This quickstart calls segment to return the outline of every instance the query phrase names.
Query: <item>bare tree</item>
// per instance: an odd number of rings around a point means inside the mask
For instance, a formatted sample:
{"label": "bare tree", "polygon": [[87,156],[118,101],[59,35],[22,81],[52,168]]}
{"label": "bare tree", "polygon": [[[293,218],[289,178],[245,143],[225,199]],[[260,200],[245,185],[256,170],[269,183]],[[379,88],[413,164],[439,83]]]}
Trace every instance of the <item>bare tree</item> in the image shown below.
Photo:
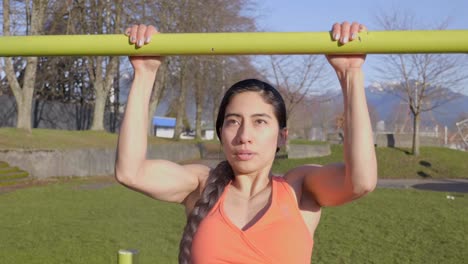
{"label": "bare tree", "polygon": [[217,56],[210,64],[210,69],[209,73],[211,77],[207,95],[211,106],[212,120],[213,125],[215,125],[220,103],[225,92],[231,85],[241,80],[251,78],[264,79],[264,77],[257,67],[254,66],[250,57],[246,56]]}
{"label": "bare tree", "polygon": [[[119,57],[115,56],[111,57],[103,57],[93,57],[88,59],[88,64],[91,81],[95,90],[95,95],[93,119],[91,130],[104,130],[104,113],[109,92],[114,84],[114,77],[117,71]],[[89,28],[91,33],[104,33],[108,34],[121,32],[122,0],[116,0],[112,3],[109,1],[89,1],[89,6],[88,13],[90,14],[91,24]]]}
{"label": "bare tree", "polygon": [[[190,126],[187,120],[187,112],[191,112],[192,108],[184,109],[195,105],[197,136],[201,137],[201,124],[207,113],[211,113],[209,105],[214,101],[220,102],[217,98],[222,86],[220,82],[222,71],[219,70],[223,60],[229,60],[236,61],[235,57],[231,56],[227,59],[221,56],[171,56],[166,58],[158,73],[150,102],[149,117],[151,119],[160,102],[166,100],[171,101],[168,113],[177,118],[176,131],[174,137],[179,138],[182,131]],[[161,0],[157,1],[140,0],[132,2],[132,5],[125,6],[125,10],[131,10],[132,15],[121,17],[128,24],[142,23],[155,25],[163,33],[210,32],[243,31],[252,29],[253,19],[246,15],[245,9],[249,6],[250,0],[236,0],[182,1]],[[148,134],[152,134],[152,128],[148,129]]]}
{"label": "bare tree", "polygon": [[[322,139],[325,140],[329,132],[330,128],[334,128],[334,123],[337,115],[341,115],[343,111],[343,107],[341,94],[337,91],[329,91],[316,96],[312,96],[311,105],[304,110],[304,116],[311,116],[313,126],[320,128],[322,135]],[[294,113],[294,117],[301,116]]]}
{"label": "bare tree", "polygon": [[[172,105],[177,104],[176,123],[174,135],[174,139],[179,140],[181,134],[186,127],[184,124],[184,119],[186,119],[187,114],[186,110],[188,87],[191,73],[191,59],[194,57],[182,56],[174,56],[171,61],[174,68],[177,71],[174,75],[177,80],[178,96],[174,99],[177,102],[172,102]],[[181,16],[172,22],[177,25],[173,30],[174,33],[184,33],[197,31],[194,23],[192,22],[198,20],[197,13],[197,9],[201,3],[198,1],[179,1],[177,6],[174,11]]]}
{"label": "bare tree", "polygon": [[208,66],[209,61],[205,60],[199,60],[197,69],[195,70],[194,81],[195,105],[196,109],[195,114],[196,112],[195,121],[195,139],[202,139],[202,127],[201,127],[203,111],[203,106],[206,100],[205,95],[206,90],[209,83],[209,76],[204,74],[208,72],[209,64]]}
{"label": "bare tree", "polygon": [[327,80],[326,73],[327,70],[325,60],[321,57],[315,55],[295,56],[276,56],[270,55],[270,62],[274,80],[277,88],[282,94],[285,99],[288,121],[297,105],[301,103],[307,95],[309,95],[321,84],[326,87],[323,83],[323,81]]}
{"label": "bare tree", "polygon": [[[90,83],[86,65],[88,64],[85,57],[69,56],[71,57],[42,57],[38,58],[37,73],[35,83],[33,105],[33,127],[63,128],[83,130],[84,129],[89,129],[89,124],[92,117],[90,113],[94,99],[94,92]],[[55,1],[49,0],[47,11],[45,12],[43,34],[83,34],[81,25],[86,22],[82,17],[82,8],[72,1]],[[53,118],[58,116],[61,118]]]}
{"label": "bare tree", "polygon": [[[251,6],[251,2],[247,0],[224,0],[220,1],[211,0],[207,1],[182,1],[179,5],[178,11],[182,14],[175,23],[179,26],[173,30],[176,32],[218,32],[243,31],[254,28],[253,19],[246,14],[246,8]],[[191,91],[195,98],[196,116],[197,137],[200,137],[201,129],[201,122],[204,110],[203,105],[210,101],[205,97],[213,95],[207,93],[208,87],[220,87],[216,81],[223,78],[214,78],[206,79],[213,76],[212,67],[208,67],[205,63],[213,63],[218,65],[222,64],[222,58],[217,58],[197,57],[194,56],[190,57],[178,57],[176,64],[178,80],[178,113],[174,138],[178,139],[183,129],[183,118],[186,114],[186,110],[187,96]]]}
{"label": "bare tree", "polygon": [[[463,56],[450,54],[393,54],[383,56],[379,65],[376,69],[381,73],[382,78],[391,80],[394,83],[388,91],[396,95],[408,104],[410,110],[413,118],[413,126],[412,155],[419,155],[419,150],[420,146],[419,135],[421,113],[432,110],[455,99],[456,95],[448,90],[453,90],[462,89],[460,85],[462,81],[467,80],[468,76],[466,69],[466,63]],[[403,30],[414,29],[415,23],[415,18],[407,13],[392,11],[394,12],[380,14],[377,18],[378,23],[386,30]],[[446,28],[447,22],[443,22],[436,29],[442,29]]]}
{"label": "bare tree", "polygon": [[[17,108],[17,118],[16,127],[29,131],[31,131],[31,122],[32,104],[38,59],[37,57],[28,57],[25,61],[25,63],[18,64],[14,64],[11,58],[4,58],[5,68],[5,73],[10,87],[16,100]],[[48,1],[44,0],[27,0],[25,3],[25,14],[27,23],[25,27],[27,35],[36,35],[41,34],[43,26],[43,22],[45,11],[47,8]],[[3,33],[6,37],[11,34],[10,13],[10,0],[3,0]],[[16,75],[20,72],[24,72],[24,74]]]}
{"label": "bare tree", "polygon": [[[164,0],[156,1],[150,1],[142,0],[142,8],[143,20],[150,24],[156,25],[160,32],[170,32],[174,30],[174,20],[177,7],[177,2],[175,1]],[[170,72],[169,65],[174,58],[165,58],[159,69],[155,82],[153,86],[152,94],[150,98],[149,113],[148,118],[149,116],[148,125],[152,123],[152,119],[168,85],[170,81]],[[153,127],[150,125],[148,128],[148,135],[153,135]]]}
{"label": "bare tree", "polygon": [[179,57],[179,74],[178,78],[179,82],[179,92],[177,100],[177,105],[176,124],[174,136],[174,139],[178,140],[183,130],[187,128],[184,124],[184,120],[187,115],[186,104],[187,99],[188,81],[190,76],[189,58],[185,57]]}
{"label": "bare tree", "polygon": [[[242,70],[245,67],[252,64],[250,57],[245,57],[205,56],[203,57],[197,57],[194,68],[196,76],[194,80],[195,88],[194,92],[195,96],[196,116],[195,121],[196,137],[201,139],[202,127],[202,119],[204,112],[208,111],[208,102],[212,102],[214,107],[213,116],[214,121],[217,115],[217,106],[219,105],[221,98],[232,79],[245,77],[245,74],[241,74],[243,77],[237,76]],[[203,8],[199,10],[201,19],[198,19],[197,30],[201,32],[233,32],[252,31],[256,30],[255,21],[253,17],[248,11],[256,5],[248,0],[227,0],[219,1],[211,0],[209,1],[203,1]],[[251,76],[258,71],[253,70],[248,73]],[[227,69],[228,65],[232,68]]]}
{"label": "bare tree", "polygon": [[[163,62],[159,68],[157,76],[153,86],[152,95],[151,93],[149,108],[149,116],[148,124],[152,124],[153,122],[152,120],[157,108],[165,90],[165,88],[167,85],[166,79],[167,77],[166,71],[167,73],[167,62]],[[153,135],[153,129],[152,125],[148,125],[148,135]]]}

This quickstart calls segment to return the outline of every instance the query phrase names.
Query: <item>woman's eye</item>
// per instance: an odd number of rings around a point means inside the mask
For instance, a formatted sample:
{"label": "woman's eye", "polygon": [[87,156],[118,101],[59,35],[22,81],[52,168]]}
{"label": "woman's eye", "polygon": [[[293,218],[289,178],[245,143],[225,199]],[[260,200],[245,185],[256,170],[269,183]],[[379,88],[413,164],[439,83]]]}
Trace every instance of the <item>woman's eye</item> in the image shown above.
{"label": "woman's eye", "polygon": [[235,125],[239,123],[237,120],[231,119],[230,120],[226,120],[225,123],[227,125]]}

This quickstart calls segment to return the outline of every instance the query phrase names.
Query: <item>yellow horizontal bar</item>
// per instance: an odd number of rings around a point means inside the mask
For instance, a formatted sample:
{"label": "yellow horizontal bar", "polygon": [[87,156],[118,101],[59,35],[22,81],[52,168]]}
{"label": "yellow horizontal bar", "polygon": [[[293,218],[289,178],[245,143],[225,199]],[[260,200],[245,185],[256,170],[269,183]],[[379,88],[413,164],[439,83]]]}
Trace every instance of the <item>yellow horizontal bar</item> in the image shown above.
{"label": "yellow horizontal bar", "polygon": [[0,37],[0,56],[72,56],[129,55],[216,55],[249,54],[354,54],[358,53],[377,54],[402,53],[468,53],[468,30],[448,30],[428,31],[375,31],[359,33],[359,38],[343,46],[332,40],[329,32],[293,32],[217,33],[163,33],[153,36],[151,43],[141,48],[136,48],[128,42],[128,37],[121,35],[57,35],[35,36],[12,36]]}

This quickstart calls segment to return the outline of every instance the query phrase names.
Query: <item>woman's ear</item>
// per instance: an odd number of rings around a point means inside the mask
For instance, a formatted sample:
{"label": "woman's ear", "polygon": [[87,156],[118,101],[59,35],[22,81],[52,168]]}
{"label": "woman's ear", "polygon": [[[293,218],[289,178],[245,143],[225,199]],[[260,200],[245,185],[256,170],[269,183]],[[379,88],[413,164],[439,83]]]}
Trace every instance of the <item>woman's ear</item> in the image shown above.
{"label": "woman's ear", "polygon": [[284,129],[280,129],[278,137],[278,140],[277,145],[279,148],[285,146],[287,142],[288,136],[288,129],[286,128],[282,128]]}

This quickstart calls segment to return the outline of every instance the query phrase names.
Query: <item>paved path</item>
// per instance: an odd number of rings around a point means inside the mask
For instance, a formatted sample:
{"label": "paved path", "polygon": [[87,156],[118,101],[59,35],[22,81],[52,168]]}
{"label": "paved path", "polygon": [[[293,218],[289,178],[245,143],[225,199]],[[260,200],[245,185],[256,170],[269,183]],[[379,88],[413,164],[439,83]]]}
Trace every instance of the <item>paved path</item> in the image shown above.
{"label": "paved path", "polygon": [[[399,179],[379,179],[377,187],[380,188],[390,188],[407,189],[411,188],[414,189],[436,191],[447,192],[451,192],[468,193],[468,180],[462,179]],[[113,180],[109,182],[101,182],[85,184],[74,187],[77,189],[100,189],[116,184]]]}
{"label": "paved path", "polygon": [[[382,188],[395,188],[406,189],[410,188],[422,190],[426,190],[448,192],[455,192],[468,193],[468,179],[379,179],[377,187]],[[199,162],[214,168],[219,162],[218,160],[200,160]]]}
{"label": "paved path", "polygon": [[377,186],[384,188],[410,188],[422,190],[426,190],[448,192],[453,192],[468,193],[468,179],[379,179]]}
{"label": "paved path", "polygon": [[[468,193],[468,179],[379,179],[376,187],[383,188],[415,189],[445,192],[449,192]],[[98,189],[107,187],[113,184],[116,184],[112,177],[104,177],[95,182],[84,184],[76,188],[93,189]],[[6,187],[0,187],[0,194],[21,188],[27,187],[33,185],[38,185],[47,184],[49,181],[43,181],[25,185]],[[220,162],[217,160],[200,160],[195,162],[204,164],[213,168]]]}

